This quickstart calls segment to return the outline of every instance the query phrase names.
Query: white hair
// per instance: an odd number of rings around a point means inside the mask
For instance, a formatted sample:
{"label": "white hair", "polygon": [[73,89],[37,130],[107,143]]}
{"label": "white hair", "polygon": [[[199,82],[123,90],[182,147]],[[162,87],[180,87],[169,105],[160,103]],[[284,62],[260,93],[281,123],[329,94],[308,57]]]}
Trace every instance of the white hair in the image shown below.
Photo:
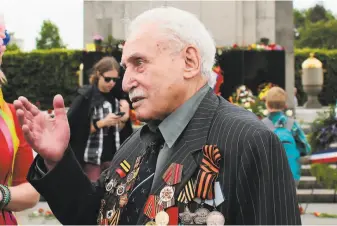
{"label": "white hair", "polygon": [[168,38],[175,41],[180,44],[180,51],[188,44],[193,45],[200,51],[201,63],[201,74],[208,79],[210,78],[213,66],[215,62],[215,56],[216,50],[214,41],[211,35],[195,15],[186,11],[172,7],[159,7],[144,12],[135,18],[129,25],[129,27],[127,39],[138,32],[137,31],[145,25],[156,24],[160,30],[161,29]]}

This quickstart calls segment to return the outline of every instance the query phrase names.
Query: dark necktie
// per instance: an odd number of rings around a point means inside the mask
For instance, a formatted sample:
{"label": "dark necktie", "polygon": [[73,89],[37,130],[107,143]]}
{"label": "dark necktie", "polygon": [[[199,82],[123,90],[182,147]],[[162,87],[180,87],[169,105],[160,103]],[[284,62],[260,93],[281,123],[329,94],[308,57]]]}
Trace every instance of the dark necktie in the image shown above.
{"label": "dark necktie", "polygon": [[164,143],[164,139],[158,129],[152,140],[153,140],[148,147],[146,153],[142,162],[140,166],[138,177],[134,186],[134,190],[131,192],[128,203],[125,207],[121,216],[120,220],[119,225],[137,225],[138,217],[142,214],[143,208],[148,198],[152,185],[159,151]]}

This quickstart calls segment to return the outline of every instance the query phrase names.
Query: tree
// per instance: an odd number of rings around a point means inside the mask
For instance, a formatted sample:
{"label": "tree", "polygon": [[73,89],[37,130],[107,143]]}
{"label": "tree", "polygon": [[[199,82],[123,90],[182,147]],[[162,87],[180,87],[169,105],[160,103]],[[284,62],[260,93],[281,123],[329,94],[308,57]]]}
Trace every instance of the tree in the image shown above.
{"label": "tree", "polygon": [[306,14],[306,17],[311,23],[315,23],[321,21],[328,21],[334,19],[336,19],[335,18],[331,12],[325,9],[325,7],[321,4],[317,4],[313,7],[308,9],[305,14]]}
{"label": "tree", "polygon": [[36,48],[39,49],[47,49],[60,48],[64,48],[66,47],[63,43],[59,34],[59,30],[58,27],[49,20],[45,20],[42,25],[40,33],[38,38],[36,38]]}
{"label": "tree", "polygon": [[15,43],[10,43],[6,46],[6,50],[9,51],[20,51],[20,47]]}
{"label": "tree", "polygon": [[293,11],[295,30],[294,29],[295,37],[295,46],[298,48],[306,48],[304,47],[313,48],[329,48],[327,49],[337,48],[337,42],[335,36],[337,29],[337,20],[330,11],[325,9],[325,7],[321,4],[316,4],[316,5],[308,9],[300,11],[295,9]]}
{"label": "tree", "polygon": [[20,51],[20,47],[15,43],[13,43],[14,38],[15,34],[14,32],[11,32],[9,33],[11,40],[8,44],[7,43],[6,50],[11,51]]}
{"label": "tree", "polygon": [[300,39],[295,42],[296,46],[296,47],[301,48],[306,48],[304,47],[313,48],[322,48],[333,49],[337,48],[337,41],[336,37],[337,31],[337,20],[330,20],[326,22],[322,21],[315,23],[308,24],[305,28],[301,28],[299,31],[300,35]]}
{"label": "tree", "polygon": [[302,11],[300,11],[296,9],[293,10],[293,15],[295,28],[297,28],[304,27],[306,18],[304,12]]}

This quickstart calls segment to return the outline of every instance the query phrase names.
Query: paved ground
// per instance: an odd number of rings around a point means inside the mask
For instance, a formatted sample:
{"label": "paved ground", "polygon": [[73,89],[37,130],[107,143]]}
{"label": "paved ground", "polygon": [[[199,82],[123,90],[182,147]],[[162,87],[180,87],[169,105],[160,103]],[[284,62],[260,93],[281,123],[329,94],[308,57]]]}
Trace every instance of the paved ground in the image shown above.
{"label": "paved ground", "polygon": [[[49,210],[49,208],[46,202],[40,202],[36,207],[17,214],[18,219],[20,225],[59,225],[60,223],[56,220],[46,220],[42,218],[29,219],[28,215],[34,211],[35,210],[39,210],[37,209],[42,208],[45,210]],[[309,214],[304,214],[306,215],[302,215],[302,224],[305,225],[337,225],[337,219],[322,218],[318,218],[314,216]],[[307,212],[323,212],[333,214],[337,214],[337,204],[318,204],[314,203],[316,204],[309,204],[307,210]],[[307,205],[303,205],[304,209]]]}

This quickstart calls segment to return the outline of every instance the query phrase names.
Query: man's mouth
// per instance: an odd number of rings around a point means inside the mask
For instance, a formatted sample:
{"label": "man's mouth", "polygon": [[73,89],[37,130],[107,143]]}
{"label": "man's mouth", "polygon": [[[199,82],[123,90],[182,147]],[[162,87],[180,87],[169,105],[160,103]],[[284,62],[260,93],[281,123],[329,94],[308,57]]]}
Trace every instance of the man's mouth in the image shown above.
{"label": "man's mouth", "polygon": [[133,97],[131,100],[132,103],[135,103],[146,98],[142,97]]}

